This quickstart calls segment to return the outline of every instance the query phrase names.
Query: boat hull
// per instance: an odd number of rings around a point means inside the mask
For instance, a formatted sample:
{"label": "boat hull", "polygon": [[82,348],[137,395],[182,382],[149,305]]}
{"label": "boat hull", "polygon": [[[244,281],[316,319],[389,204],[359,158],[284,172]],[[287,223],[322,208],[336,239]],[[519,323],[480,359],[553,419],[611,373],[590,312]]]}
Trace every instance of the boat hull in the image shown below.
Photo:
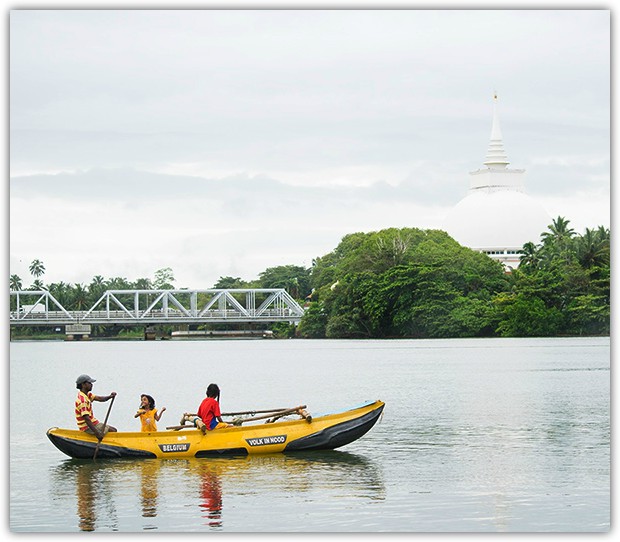
{"label": "boat hull", "polygon": [[[110,432],[102,439],[97,452],[97,459],[114,458],[179,458],[231,456],[315,450],[328,450],[338,448],[357,440],[373,427],[383,411],[384,403],[379,400],[347,411],[316,417],[309,422],[305,420],[280,421],[266,424],[238,426],[210,431],[203,435],[198,429],[185,429],[178,431],[138,432]],[[52,428],[47,431],[48,438],[60,451],[75,459],[92,459],[98,444],[96,437],[82,431],[56,428]]]}

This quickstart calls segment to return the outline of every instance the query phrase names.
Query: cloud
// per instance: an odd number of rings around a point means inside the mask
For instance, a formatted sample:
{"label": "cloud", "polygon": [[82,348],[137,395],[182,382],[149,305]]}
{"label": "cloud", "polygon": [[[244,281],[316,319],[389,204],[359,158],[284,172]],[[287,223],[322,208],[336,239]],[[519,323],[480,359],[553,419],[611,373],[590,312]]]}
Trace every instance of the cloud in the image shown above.
{"label": "cloud", "polygon": [[410,201],[399,188],[380,183],[369,187],[321,187],[291,186],[272,179],[245,177],[215,180],[124,170],[94,170],[78,174],[39,175],[11,179],[11,253],[16,261],[28,262],[35,258],[43,260],[48,270],[48,280],[87,281],[96,274],[109,275],[151,276],[158,267],[175,267],[187,286],[209,287],[222,275],[238,275],[249,280],[268,267],[292,264],[311,266],[312,259],[332,251],[343,236],[354,231],[370,231],[390,227],[418,226],[423,228],[439,224],[442,213],[436,208]]}
{"label": "cloud", "polygon": [[603,10],[238,10],[13,10],[10,19],[10,271],[27,275],[27,263],[36,257],[46,262],[48,280],[86,281],[94,275],[150,276],[160,267],[173,267],[181,284],[193,287],[210,286],[221,274],[249,279],[274,264],[306,264],[332,250],[346,233],[393,227],[438,227],[448,210],[467,194],[469,172],[481,168],[490,138],[493,91],[499,91],[499,114],[511,168],[525,168],[528,193],[544,202],[550,213],[568,216],[577,228],[604,224],[608,217],[610,174],[610,12]]}

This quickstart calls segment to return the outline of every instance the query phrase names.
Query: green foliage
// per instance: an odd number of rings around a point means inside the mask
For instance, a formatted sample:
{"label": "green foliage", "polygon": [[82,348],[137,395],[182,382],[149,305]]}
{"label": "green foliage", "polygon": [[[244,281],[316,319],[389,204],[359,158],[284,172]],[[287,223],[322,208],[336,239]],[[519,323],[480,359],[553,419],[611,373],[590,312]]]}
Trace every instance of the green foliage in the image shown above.
{"label": "green foliage", "polygon": [[240,277],[235,277],[228,276],[224,277],[220,277],[214,286],[214,289],[244,289],[249,287],[247,282],[243,281]]}
{"label": "green foliage", "polygon": [[535,297],[529,297],[522,295],[502,296],[498,303],[502,314],[502,318],[498,326],[498,331],[501,336],[508,337],[541,337],[557,335],[560,331],[563,317],[561,311],[555,307],[547,307],[542,299]]}
{"label": "green foliage", "polygon": [[485,337],[492,336],[499,323],[500,316],[495,305],[487,300],[460,297],[454,305],[451,315],[453,324],[453,328],[451,337]]}
{"label": "green foliage", "polygon": [[[493,294],[508,287],[508,281],[501,265],[484,255],[462,247],[446,234],[438,230],[390,229],[368,234],[357,234],[345,237],[336,250],[325,258],[316,260],[311,280],[317,288],[315,295],[323,304],[326,337],[427,337],[482,336],[492,333],[497,321],[497,311],[492,302]],[[327,278],[332,284],[322,283]],[[305,324],[305,315],[300,326]]]}
{"label": "green foliage", "polygon": [[342,337],[456,337],[513,336],[546,336],[562,334],[592,334],[609,333],[609,230],[601,227],[596,230],[586,230],[584,236],[576,235],[565,218],[558,217],[541,236],[541,245],[529,243],[523,247],[521,265],[512,275],[506,273],[502,265],[484,254],[464,248],[442,231],[404,228],[346,235],[333,252],[314,260],[310,282],[315,289],[312,299],[321,303],[321,317],[308,311],[299,327],[303,329],[307,318],[312,321],[313,336]]}
{"label": "green foliage", "polygon": [[88,293],[85,287],[81,284],[76,283],[73,288],[71,292],[70,304],[74,309],[79,311],[86,310],[90,307]]}
{"label": "green foliage", "polygon": [[150,290],[154,287],[150,279],[146,278],[138,278],[134,283],[134,288],[138,290]]}
{"label": "green foliage", "polygon": [[374,324],[373,319],[364,305],[365,300],[369,295],[374,285],[376,279],[372,274],[364,273],[345,275],[334,288],[330,290],[331,294],[325,297],[325,306],[328,316],[325,334],[327,338],[365,338],[378,336],[379,331]]}
{"label": "green foliage", "polygon": [[133,289],[133,284],[129,282],[126,278],[122,277],[116,277],[108,279],[105,283],[105,290],[128,290]]}
{"label": "green foliage", "polygon": [[40,260],[36,259],[32,261],[30,267],[29,265],[29,270],[32,276],[36,279],[37,279],[42,276],[45,272],[45,268],[44,264]]}
{"label": "green foliage", "polygon": [[169,266],[156,271],[154,276],[153,285],[155,289],[174,289],[173,282],[174,284],[174,275],[172,270]]}
{"label": "green foliage", "polygon": [[394,266],[406,264],[412,260],[414,247],[429,235],[428,232],[413,228],[406,228],[400,229],[393,228],[375,232],[350,234],[344,237],[333,252],[321,258],[315,259],[311,278],[311,286],[316,289],[332,284],[346,274],[352,274],[365,272],[378,273],[384,272]]}
{"label": "green foliage", "polygon": [[[515,296],[509,303],[506,298],[497,298],[503,317],[497,331],[503,335],[524,336],[609,334],[610,326],[610,233],[608,229],[600,227],[595,230],[586,229],[584,235],[576,235],[573,229],[569,227],[570,222],[562,217],[557,217],[546,232],[541,233],[541,245],[528,243],[524,248],[519,269],[513,273],[513,292]],[[530,322],[515,322],[518,314],[531,318]],[[547,323],[537,321],[538,317],[550,319]],[[525,306],[529,303],[531,307],[529,317]]]}
{"label": "green foliage", "polygon": [[581,335],[610,334],[610,307],[607,297],[588,294],[574,297],[567,307],[567,326],[573,333]]}
{"label": "green foliage", "polygon": [[10,274],[10,290],[14,291],[18,291],[22,289],[22,282],[21,278],[17,275],[16,274],[12,274],[11,276]]}
{"label": "green foliage", "polygon": [[302,338],[325,338],[327,321],[327,317],[321,303],[317,302],[311,302],[305,312],[304,316],[297,329],[297,335]]}
{"label": "green foliage", "polygon": [[[91,281],[88,287],[89,294],[92,307],[103,295],[107,289],[106,283],[104,278],[100,275],[96,275]],[[65,289],[67,285],[62,283]],[[64,303],[60,303],[64,306]]]}
{"label": "green foliage", "polygon": [[259,288],[285,288],[291,296],[296,299],[304,299],[311,293],[310,282],[310,270],[300,266],[290,265],[282,266],[269,268],[259,274]]}
{"label": "green foliage", "polygon": [[290,338],[294,337],[296,332],[295,325],[284,322],[279,322],[271,325],[270,327],[273,332],[274,338]]}
{"label": "green foliage", "polygon": [[326,338],[366,338],[369,336],[362,333],[358,320],[356,321],[359,315],[353,314],[342,314],[330,318],[326,327]]}

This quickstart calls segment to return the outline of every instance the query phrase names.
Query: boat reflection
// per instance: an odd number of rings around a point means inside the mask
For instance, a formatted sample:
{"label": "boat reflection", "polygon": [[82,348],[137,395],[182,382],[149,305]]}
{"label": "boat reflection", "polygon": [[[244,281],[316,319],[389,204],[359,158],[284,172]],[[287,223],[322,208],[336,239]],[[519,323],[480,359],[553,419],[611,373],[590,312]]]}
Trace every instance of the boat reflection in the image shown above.
{"label": "boat reflection", "polygon": [[233,458],[110,460],[96,462],[70,459],[53,468],[50,485],[55,495],[69,494],[71,490],[76,498],[77,526],[80,531],[118,531],[173,530],[177,532],[203,530],[223,531],[227,502],[233,511],[249,495],[260,500],[265,493],[286,497],[302,493],[315,492],[327,498],[345,495],[349,498],[380,500],[385,499],[385,490],[381,474],[374,462],[362,456],[342,451],[325,451],[288,454],[260,455]]}
{"label": "boat reflection", "polygon": [[211,527],[222,527],[222,492],[221,473],[218,465],[210,461],[198,460],[197,468],[200,478],[200,501],[199,505],[202,511],[202,515],[207,520],[207,524]]}
{"label": "boat reflection", "polygon": [[147,459],[139,462],[141,486],[140,498],[141,502],[142,517],[149,518],[157,516],[158,494],[158,484],[159,460],[153,459]]}
{"label": "boat reflection", "polygon": [[77,477],[75,487],[76,487],[77,507],[79,526],[80,531],[94,531],[96,518],[95,513],[95,493],[90,477],[90,473],[84,469],[78,469],[76,473]]}
{"label": "boat reflection", "polygon": [[116,509],[116,501],[113,489],[115,472],[104,464],[72,460],[67,460],[51,470],[50,486],[52,493],[52,498],[57,498],[67,503],[73,493],[76,503],[78,530],[83,531],[108,530],[118,530],[118,515]]}

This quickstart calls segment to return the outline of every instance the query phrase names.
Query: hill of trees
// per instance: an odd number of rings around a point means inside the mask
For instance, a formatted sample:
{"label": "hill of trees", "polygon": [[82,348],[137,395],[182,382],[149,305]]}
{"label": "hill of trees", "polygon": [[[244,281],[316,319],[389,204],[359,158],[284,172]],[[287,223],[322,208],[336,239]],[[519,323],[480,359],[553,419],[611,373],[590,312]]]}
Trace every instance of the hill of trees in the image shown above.
{"label": "hill of trees", "polygon": [[511,273],[506,273],[502,265],[485,255],[463,247],[441,230],[390,229],[369,233],[357,233],[346,236],[334,251],[315,261],[311,275],[312,301],[299,327],[298,334],[303,337],[355,338],[411,337],[416,338],[518,336],[607,335],[610,330],[610,232],[602,227],[577,236],[564,218],[558,217],[541,236],[540,244],[529,243],[524,246],[521,265]]}

